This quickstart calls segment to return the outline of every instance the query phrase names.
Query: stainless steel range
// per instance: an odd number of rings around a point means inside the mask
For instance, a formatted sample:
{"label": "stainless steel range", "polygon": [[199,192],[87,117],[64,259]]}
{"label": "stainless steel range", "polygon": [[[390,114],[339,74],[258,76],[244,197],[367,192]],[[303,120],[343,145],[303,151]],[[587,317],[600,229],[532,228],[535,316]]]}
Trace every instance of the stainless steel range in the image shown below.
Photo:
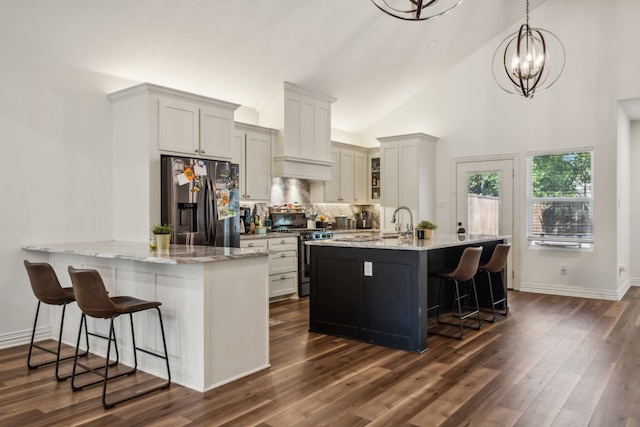
{"label": "stainless steel range", "polygon": [[333,235],[332,231],[324,229],[310,229],[306,228],[306,220],[303,213],[271,213],[270,215],[272,222],[272,232],[285,233],[299,233],[298,246],[298,293],[300,297],[309,296],[310,284],[310,247],[303,243],[307,241],[325,240],[332,239]]}

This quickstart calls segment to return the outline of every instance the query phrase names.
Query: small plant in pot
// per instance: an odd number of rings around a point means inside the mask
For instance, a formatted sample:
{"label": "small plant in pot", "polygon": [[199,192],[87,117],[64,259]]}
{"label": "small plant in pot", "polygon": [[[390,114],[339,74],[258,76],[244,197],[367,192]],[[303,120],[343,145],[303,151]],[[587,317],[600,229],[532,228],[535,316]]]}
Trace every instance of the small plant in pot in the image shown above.
{"label": "small plant in pot", "polygon": [[432,237],[433,230],[437,228],[437,225],[431,222],[426,220],[422,220],[417,224],[416,229],[416,235],[418,239],[431,239]]}
{"label": "small plant in pot", "polygon": [[161,250],[165,249],[169,249],[170,242],[173,229],[171,225],[166,224],[164,225],[155,225],[152,229],[153,234],[155,235],[157,244],[157,248]]}

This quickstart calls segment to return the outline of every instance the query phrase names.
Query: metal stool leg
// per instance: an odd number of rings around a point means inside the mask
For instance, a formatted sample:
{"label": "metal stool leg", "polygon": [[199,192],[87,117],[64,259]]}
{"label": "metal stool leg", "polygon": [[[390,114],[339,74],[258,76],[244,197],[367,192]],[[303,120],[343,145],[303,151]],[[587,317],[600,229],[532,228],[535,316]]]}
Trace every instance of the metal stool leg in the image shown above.
{"label": "metal stool leg", "polygon": [[[62,314],[57,346],[56,352],[47,348],[34,343],[41,301],[38,301],[37,307],[28,354],[27,365],[30,370],[55,363],[55,374],[57,382],[63,381],[71,377],[71,374],[64,376],[60,376],[59,369],[60,362],[63,361],[74,359],[75,355],[71,355],[60,359],[60,357],[62,342],[62,337],[66,312],[66,307],[69,303],[62,304]],[[31,361],[34,348],[55,355],[56,359],[36,364],[32,364]],[[80,355],[81,357],[88,355],[88,348],[87,351]],[[88,345],[88,336],[87,338],[87,347]]]}
{"label": "metal stool leg", "polygon": [[[171,381],[169,362],[163,323],[161,313],[159,308],[155,307],[158,313],[164,352],[164,356],[147,350],[142,348],[138,348],[135,339],[135,334],[132,313],[129,313],[132,339],[134,362],[134,367],[125,373],[108,378],[108,365],[106,366],[103,386],[102,401],[104,409],[109,409],[120,403],[145,395],[154,391],[165,389],[170,387]],[[118,377],[135,373],[137,369],[137,350],[145,353],[165,360],[167,368],[167,372],[168,378],[166,382],[156,387],[146,390],[134,395],[108,403],[106,399],[107,393],[107,382],[110,380]],[[113,317],[111,320],[111,328],[113,328]],[[109,348],[107,352],[107,358],[109,355]]]}

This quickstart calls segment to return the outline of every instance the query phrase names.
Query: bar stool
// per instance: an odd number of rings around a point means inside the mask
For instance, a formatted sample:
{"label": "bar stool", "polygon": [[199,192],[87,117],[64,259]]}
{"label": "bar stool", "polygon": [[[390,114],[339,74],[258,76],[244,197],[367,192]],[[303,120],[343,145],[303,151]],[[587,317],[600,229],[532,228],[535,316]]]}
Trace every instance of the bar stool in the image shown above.
{"label": "bar stool", "polygon": [[[468,247],[465,248],[457,266],[454,268],[446,268],[430,274],[432,276],[441,280],[439,290],[437,306],[429,308],[437,308],[436,321],[440,324],[447,324],[460,327],[460,335],[452,337],[462,339],[465,326],[463,320],[476,316],[478,324],[477,328],[469,326],[467,328],[479,330],[481,326],[480,314],[476,290],[474,277],[477,272],[482,251],[482,247]],[[443,285],[451,281],[455,284],[454,309],[457,303],[458,313],[451,312],[453,316],[459,318],[459,326],[457,323],[445,322],[440,320],[440,307],[442,303]],[[470,298],[472,291],[475,302],[475,307],[469,307],[469,309],[464,315],[462,309],[462,300]],[[460,283],[467,284],[466,289],[464,294],[460,294]],[[436,333],[432,334],[450,336],[444,334]]]}
{"label": "bar stool", "polygon": [[[27,271],[33,292],[38,301],[28,354],[27,364],[29,369],[35,369],[39,367],[55,363],[55,374],[57,381],[64,381],[72,375],[60,376],[59,371],[60,362],[73,359],[74,355],[66,357],[60,358],[62,339],[66,309],[67,305],[75,301],[73,288],[63,288],[60,283],[54,270],[50,264],[46,263],[34,263],[24,260],[24,264]],[[47,348],[34,343],[37,324],[41,303],[52,305],[62,306],[62,313],[57,348],[56,352]],[[31,361],[34,348],[55,355],[55,359],[32,365]],[[83,355],[88,355],[88,335],[85,335],[87,347],[87,351]]]}
{"label": "bar stool", "polygon": [[[478,272],[486,272],[488,279],[491,303],[492,319],[482,319],[489,322],[495,322],[496,314],[495,306],[504,302],[504,310],[497,313],[506,316],[508,312],[507,295],[504,278],[504,273],[503,271],[506,265],[508,255],[511,245],[509,244],[497,244],[489,261],[479,266]],[[491,274],[500,273],[501,282],[503,291],[503,297],[496,301],[494,298],[493,288]]]}
{"label": "bar stool", "polygon": [[[121,296],[109,297],[107,290],[101,277],[96,270],[88,269],[76,269],[69,265],[68,269],[78,305],[82,313],[72,376],[72,391],[78,391],[95,384],[103,383],[102,402],[105,409],[109,409],[120,403],[145,395],[154,391],[169,388],[171,383],[170,367],[161,312],[159,308],[161,302],[141,300],[130,296]],[[111,341],[109,338],[104,366],[95,369],[78,362],[78,349],[83,328],[86,332],[87,325],[86,316],[102,319],[110,319],[109,337],[114,337],[114,320],[124,314],[128,314],[130,322],[132,341],[134,364],[133,368],[109,377]],[[156,357],[165,360],[167,371],[167,381],[158,386],[137,392],[131,396],[107,403],[107,385],[109,381],[121,377],[131,375],[137,371],[137,350]],[[135,340],[133,313],[141,312],[150,309],[157,310],[163,345],[164,355],[153,352],[137,347]],[[75,386],[75,377],[80,374],[91,372],[103,378],[80,386]],[[79,365],[84,371],[76,374],[76,369]]]}

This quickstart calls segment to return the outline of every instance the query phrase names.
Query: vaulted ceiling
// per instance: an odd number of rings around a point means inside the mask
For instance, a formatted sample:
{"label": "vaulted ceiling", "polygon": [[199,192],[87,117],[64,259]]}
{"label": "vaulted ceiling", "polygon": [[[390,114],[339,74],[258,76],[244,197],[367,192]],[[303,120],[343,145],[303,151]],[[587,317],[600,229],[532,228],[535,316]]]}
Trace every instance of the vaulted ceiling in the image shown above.
{"label": "vaulted ceiling", "polygon": [[[257,108],[281,82],[288,81],[302,87],[337,98],[333,108],[333,126],[344,131],[362,132],[473,52],[510,26],[523,20],[525,2],[514,0],[467,0],[449,13],[437,19],[419,22],[407,22],[386,15],[367,0],[8,0],[0,2],[0,49],[17,50],[24,54],[138,82],[149,82],[192,92]],[[546,0],[530,0],[532,10]]]}

